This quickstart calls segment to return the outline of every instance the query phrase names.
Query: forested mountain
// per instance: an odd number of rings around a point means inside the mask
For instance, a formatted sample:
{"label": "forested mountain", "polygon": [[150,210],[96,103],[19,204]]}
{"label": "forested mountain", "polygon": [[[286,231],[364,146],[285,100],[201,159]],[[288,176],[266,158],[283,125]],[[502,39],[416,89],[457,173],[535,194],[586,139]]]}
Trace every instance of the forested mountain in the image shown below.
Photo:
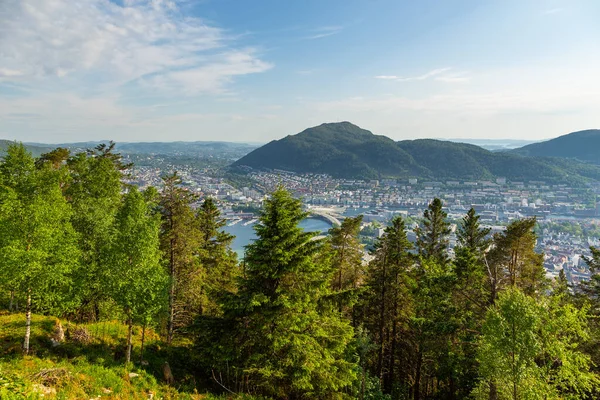
{"label": "forested mountain", "polygon": [[515,154],[491,152],[475,145],[430,139],[408,140],[396,142],[391,139],[360,128],[348,122],[323,124],[306,130],[296,135],[291,135],[279,140],[275,140],[257,149],[234,163],[233,166],[247,166],[258,169],[262,168],[279,169],[302,173],[326,173],[339,178],[354,178],[373,179],[389,177],[405,178],[410,177],[433,179],[459,179],[463,180],[492,179],[496,177],[504,177],[514,181],[542,180],[556,182],[600,178],[600,168],[591,167],[575,161],[556,161],[548,158],[524,157]]}
{"label": "forested mountain", "polygon": [[592,129],[575,132],[546,141],[527,145],[523,147],[511,150],[511,153],[528,156],[551,157],[557,157],[575,159],[600,164],[600,129]]}

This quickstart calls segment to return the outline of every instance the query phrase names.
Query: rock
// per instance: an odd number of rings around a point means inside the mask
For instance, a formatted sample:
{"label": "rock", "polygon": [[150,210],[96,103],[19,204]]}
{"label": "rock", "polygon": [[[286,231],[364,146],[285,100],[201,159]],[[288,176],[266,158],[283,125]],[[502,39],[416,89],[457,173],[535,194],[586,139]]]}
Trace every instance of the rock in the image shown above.
{"label": "rock", "polygon": [[65,341],[65,333],[61,323],[60,320],[56,319],[52,337],[53,341],[53,346],[55,341],[59,344]]}
{"label": "rock", "polygon": [[34,384],[33,387],[33,391],[42,394],[42,396],[45,395],[56,394],[56,389],[52,387],[48,387],[42,384]]}
{"label": "rock", "polygon": [[102,388],[102,392],[106,394],[108,394],[112,393],[112,390],[106,388]]}
{"label": "rock", "polygon": [[129,374],[129,378],[134,378],[139,376],[139,374],[131,372]]}

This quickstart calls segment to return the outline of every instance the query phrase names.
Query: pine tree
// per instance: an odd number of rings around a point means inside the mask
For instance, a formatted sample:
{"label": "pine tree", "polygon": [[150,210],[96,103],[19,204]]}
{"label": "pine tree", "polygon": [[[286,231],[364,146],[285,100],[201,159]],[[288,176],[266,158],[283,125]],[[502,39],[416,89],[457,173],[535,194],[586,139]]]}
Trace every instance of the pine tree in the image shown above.
{"label": "pine tree", "polygon": [[218,299],[225,293],[235,292],[236,286],[236,280],[240,272],[236,253],[232,250],[231,246],[234,236],[225,232],[223,228],[226,224],[212,198],[206,198],[197,212],[197,219],[201,237],[201,243],[199,253],[200,262],[205,270],[205,279],[203,283],[204,302],[202,306],[202,314],[211,315],[221,315],[221,310]]}
{"label": "pine tree", "polygon": [[329,242],[333,265],[335,272],[332,284],[332,289],[338,294],[338,305],[340,312],[344,309],[344,306],[351,305],[353,294],[362,282],[364,277],[364,273],[362,265],[363,247],[358,237],[363,217],[364,216],[360,215],[355,217],[349,217],[343,220],[340,226],[332,227],[329,231]]}
{"label": "pine tree", "polygon": [[449,241],[448,237],[451,231],[449,224],[446,219],[448,214],[442,210],[443,204],[439,198],[436,198],[429,204],[428,209],[424,211],[424,217],[421,222],[420,226],[415,229],[417,240],[417,248],[420,256],[424,258],[431,258],[440,263],[445,264],[448,260],[447,249],[448,251]]}
{"label": "pine tree", "polygon": [[167,272],[170,278],[167,342],[171,343],[176,331],[191,324],[196,315],[201,312],[202,305],[205,301],[202,289],[205,276],[205,272],[198,257],[198,251],[202,242],[201,233],[192,206],[196,198],[193,194],[180,186],[181,180],[176,173],[163,177],[164,187],[160,197],[159,207],[162,216],[161,241],[161,249],[167,262]]}
{"label": "pine tree", "polygon": [[257,387],[265,394],[281,398],[317,397],[332,396],[351,384],[356,377],[355,364],[345,359],[345,350],[352,337],[353,329],[326,298],[330,295],[329,284],[334,272],[329,264],[315,263],[321,245],[320,241],[313,240],[315,233],[305,232],[297,224],[307,216],[301,209],[301,203],[283,189],[277,189],[266,202],[258,224],[254,228],[259,239],[247,246],[244,271],[236,299],[229,307],[226,313],[236,327],[235,351],[228,354],[236,354],[237,363],[246,375],[246,385]]}
{"label": "pine tree", "polygon": [[543,255],[535,251],[537,239],[534,229],[536,222],[535,217],[511,222],[504,232],[494,235],[493,246],[488,258],[490,290],[490,303],[491,305],[501,289],[506,286],[521,288],[528,295],[539,294],[546,288],[548,282],[545,278],[545,272],[543,266]]}

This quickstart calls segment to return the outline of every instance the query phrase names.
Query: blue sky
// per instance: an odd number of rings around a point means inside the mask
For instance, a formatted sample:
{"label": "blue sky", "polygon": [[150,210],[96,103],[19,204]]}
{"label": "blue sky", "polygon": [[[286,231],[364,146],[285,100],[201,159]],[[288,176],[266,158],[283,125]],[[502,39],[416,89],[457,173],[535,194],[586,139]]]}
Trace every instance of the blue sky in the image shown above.
{"label": "blue sky", "polygon": [[443,138],[498,138],[543,139],[600,125],[600,2],[596,0],[445,0],[441,1],[361,0],[151,0],[4,0],[0,2],[0,138],[53,143],[105,139],[123,141],[217,140],[267,142],[324,122],[348,120],[372,131],[398,139],[426,137]]}

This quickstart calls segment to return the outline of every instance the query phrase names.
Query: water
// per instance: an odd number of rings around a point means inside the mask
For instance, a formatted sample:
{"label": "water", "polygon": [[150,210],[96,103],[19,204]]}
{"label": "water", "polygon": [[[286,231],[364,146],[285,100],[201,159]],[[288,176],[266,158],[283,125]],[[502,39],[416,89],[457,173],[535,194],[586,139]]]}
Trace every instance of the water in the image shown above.
{"label": "water", "polygon": [[[239,257],[242,257],[244,253],[244,246],[256,239],[256,236],[253,228],[254,224],[244,226],[241,222],[232,226],[225,226],[224,230],[228,233],[236,236],[232,244],[232,249],[237,253]],[[307,218],[300,223],[300,227],[307,231],[311,231],[325,233],[331,228],[330,224],[322,220],[314,218]]]}

